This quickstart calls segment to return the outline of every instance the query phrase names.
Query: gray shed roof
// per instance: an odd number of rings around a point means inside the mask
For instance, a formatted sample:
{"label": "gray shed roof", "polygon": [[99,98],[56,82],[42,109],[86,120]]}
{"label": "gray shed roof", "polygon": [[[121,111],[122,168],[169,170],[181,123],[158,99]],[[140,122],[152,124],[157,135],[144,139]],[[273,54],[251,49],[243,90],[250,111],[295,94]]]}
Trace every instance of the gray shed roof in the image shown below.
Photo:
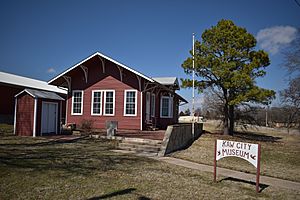
{"label": "gray shed roof", "polygon": [[23,93],[24,92],[28,93],[30,95],[34,98],[40,98],[56,100],[65,100],[57,94],[53,92],[45,91],[30,89],[26,89],[22,91],[18,94],[14,96],[16,97]]}
{"label": "gray shed roof", "polygon": [[31,88],[35,89],[48,91],[55,92],[63,94],[67,94],[67,91],[59,88],[56,86],[50,85],[46,82],[44,81],[33,79],[4,72],[0,71],[0,83],[4,83],[5,84],[19,86],[25,88]]}

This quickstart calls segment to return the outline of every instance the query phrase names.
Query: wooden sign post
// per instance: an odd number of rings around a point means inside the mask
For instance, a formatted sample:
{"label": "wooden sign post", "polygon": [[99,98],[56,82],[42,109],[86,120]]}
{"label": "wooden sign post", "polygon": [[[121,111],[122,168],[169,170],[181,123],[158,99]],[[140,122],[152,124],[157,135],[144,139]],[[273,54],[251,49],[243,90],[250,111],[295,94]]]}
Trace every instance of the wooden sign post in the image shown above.
{"label": "wooden sign post", "polygon": [[214,165],[214,180],[216,183],[217,169],[217,161],[223,158],[232,156],[235,157],[241,158],[248,161],[249,162],[257,169],[256,176],[256,191],[258,194],[259,190],[259,186],[260,166],[260,154],[261,148],[260,144],[255,144],[239,142],[235,141],[221,140],[216,140],[215,143]]}

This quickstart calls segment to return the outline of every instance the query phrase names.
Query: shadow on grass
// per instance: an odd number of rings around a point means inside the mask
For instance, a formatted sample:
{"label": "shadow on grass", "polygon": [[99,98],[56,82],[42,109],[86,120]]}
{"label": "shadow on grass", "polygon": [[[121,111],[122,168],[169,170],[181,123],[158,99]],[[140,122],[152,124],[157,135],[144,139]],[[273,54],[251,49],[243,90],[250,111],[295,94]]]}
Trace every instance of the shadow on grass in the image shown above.
{"label": "shadow on grass", "polygon": [[278,142],[278,140],[282,139],[281,137],[277,137],[266,135],[253,133],[251,132],[235,132],[234,135],[236,137],[242,139],[254,141],[267,142]]}
{"label": "shadow on grass", "polygon": [[109,198],[113,197],[127,194],[131,193],[137,189],[133,188],[129,188],[127,189],[121,190],[114,192],[104,195],[96,197],[93,197],[86,200],[96,200]]}
{"label": "shadow on grass", "polygon": [[[137,190],[134,188],[130,188],[122,190],[121,190],[107,194],[96,197],[93,197],[86,200],[97,200],[110,198],[122,195],[124,195],[132,193]],[[138,200],[152,200],[149,198],[144,196],[140,196],[139,195]]]}
{"label": "shadow on grass", "polygon": [[118,154],[110,151],[108,151],[114,147],[109,142],[105,141],[90,139],[82,139],[71,142],[68,142],[64,145],[56,145],[61,143],[43,142],[42,146],[40,143],[24,144],[26,146],[15,145],[11,144],[11,146],[0,146],[0,167],[8,168],[13,168],[18,170],[49,171],[57,171],[60,176],[68,176],[71,174],[89,175],[95,172],[105,172],[109,170],[117,170],[130,172],[130,170],[134,170],[135,167],[152,163],[154,162],[149,159],[123,154]]}
{"label": "shadow on grass", "polygon": [[[230,181],[244,183],[256,186],[256,183],[251,181],[244,180],[231,177],[226,177],[228,178],[224,178],[219,181],[221,182],[226,181]],[[260,190],[258,191],[261,192],[268,187],[269,187],[269,185],[263,184],[260,183],[259,186]]]}
{"label": "shadow on grass", "polygon": [[[50,140],[48,138],[47,141],[44,141],[32,143],[5,143],[0,145],[3,146],[22,146],[26,147],[43,146],[59,144],[74,143],[79,142],[79,141],[87,138],[89,136],[85,136],[83,137],[79,137],[67,139],[59,139],[61,138],[53,139]],[[6,139],[1,138],[1,140],[11,140],[11,138],[4,138]],[[15,138],[19,136],[11,136]],[[30,138],[25,138],[28,139],[32,139]]]}

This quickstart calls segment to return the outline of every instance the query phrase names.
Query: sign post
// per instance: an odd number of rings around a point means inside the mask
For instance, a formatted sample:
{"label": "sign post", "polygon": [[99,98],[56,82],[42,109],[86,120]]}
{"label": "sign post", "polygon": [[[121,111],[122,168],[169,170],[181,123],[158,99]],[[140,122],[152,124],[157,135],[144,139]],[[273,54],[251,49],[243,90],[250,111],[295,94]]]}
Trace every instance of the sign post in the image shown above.
{"label": "sign post", "polygon": [[216,183],[217,167],[217,161],[223,158],[232,156],[235,157],[241,158],[248,161],[249,162],[257,169],[256,176],[256,191],[258,194],[259,190],[259,186],[260,166],[260,154],[261,148],[260,144],[254,144],[241,142],[224,140],[216,140],[215,143],[214,167],[214,180]]}

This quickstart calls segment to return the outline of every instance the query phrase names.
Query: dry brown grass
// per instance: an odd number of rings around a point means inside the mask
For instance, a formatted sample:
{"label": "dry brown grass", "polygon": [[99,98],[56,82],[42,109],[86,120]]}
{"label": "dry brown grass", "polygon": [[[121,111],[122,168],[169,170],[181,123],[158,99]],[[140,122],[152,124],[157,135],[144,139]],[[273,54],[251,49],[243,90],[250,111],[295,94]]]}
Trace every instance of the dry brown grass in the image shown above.
{"label": "dry brown grass", "polygon": [[[222,139],[247,142],[252,143],[261,143],[261,174],[269,176],[300,182],[300,160],[299,156],[300,150],[300,135],[294,134],[285,134],[281,132],[275,132],[277,130],[260,132],[258,131],[254,132],[255,129],[252,129],[252,132],[241,132],[237,133],[233,136],[225,136],[217,134],[203,134],[198,140],[193,143],[191,147],[185,150],[171,154],[175,157],[205,164],[213,165],[214,155],[214,141],[217,139]],[[229,157],[218,161],[218,166],[241,171],[253,173],[256,173],[256,170],[251,164],[244,160],[233,157]],[[221,130],[212,124],[214,123],[204,124],[204,129],[209,130],[209,132],[217,132]]]}
{"label": "dry brown grass", "polygon": [[86,138],[72,141],[59,142],[41,138],[34,138],[10,136],[0,136],[0,199],[97,199],[137,199],[141,200],[154,199],[172,199],[176,200],[187,199],[278,199],[298,199],[300,192],[269,187],[265,189],[259,194],[255,194],[255,186],[248,183],[231,180],[226,180],[216,183],[212,182],[212,174],[184,168],[160,162],[150,159],[129,155],[112,152],[109,150],[114,148],[114,143],[105,140],[89,139]]}

